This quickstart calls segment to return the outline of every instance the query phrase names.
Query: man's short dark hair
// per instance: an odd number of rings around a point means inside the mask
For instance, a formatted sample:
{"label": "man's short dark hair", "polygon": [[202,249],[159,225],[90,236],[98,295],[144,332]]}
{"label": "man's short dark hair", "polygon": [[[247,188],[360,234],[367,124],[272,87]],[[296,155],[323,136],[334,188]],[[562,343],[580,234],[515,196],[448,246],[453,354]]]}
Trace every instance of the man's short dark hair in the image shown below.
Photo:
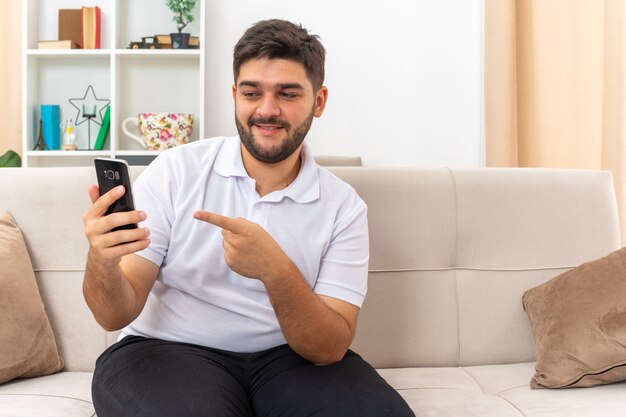
{"label": "man's short dark hair", "polygon": [[250,59],[284,59],[299,62],[305,67],[306,73],[313,86],[315,93],[324,83],[324,73],[325,50],[317,35],[312,35],[308,33],[307,29],[288,21],[277,19],[271,19],[258,22],[249,28],[234,47],[233,66],[235,84],[239,76],[241,66]]}

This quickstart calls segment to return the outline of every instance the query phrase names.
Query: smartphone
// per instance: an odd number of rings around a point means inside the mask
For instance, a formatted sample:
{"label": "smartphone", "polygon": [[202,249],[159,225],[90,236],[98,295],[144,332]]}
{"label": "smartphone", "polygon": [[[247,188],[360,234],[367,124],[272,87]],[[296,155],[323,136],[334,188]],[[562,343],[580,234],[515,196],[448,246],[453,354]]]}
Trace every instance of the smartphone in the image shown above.
{"label": "smartphone", "polygon": [[[96,171],[100,195],[102,195],[114,188],[122,184],[125,188],[125,194],[111,205],[106,212],[107,215],[112,213],[136,210],[134,209],[134,201],[132,195],[131,183],[129,173],[128,163],[124,160],[108,158],[95,158],[94,162]],[[112,231],[137,228],[137,224],[133,223],[112,229]]]}

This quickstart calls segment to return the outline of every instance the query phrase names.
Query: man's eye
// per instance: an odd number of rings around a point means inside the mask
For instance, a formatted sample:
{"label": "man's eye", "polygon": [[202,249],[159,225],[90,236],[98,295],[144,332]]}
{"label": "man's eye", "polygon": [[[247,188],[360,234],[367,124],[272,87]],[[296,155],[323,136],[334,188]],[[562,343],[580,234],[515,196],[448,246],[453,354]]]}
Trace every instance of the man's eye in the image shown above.
{"label": "man's eye", "polygon": [[299,95],[295,93],[283,92],[279,94],[281,95],[280,96],[286,99],[294,99]]}
{"label": "man's eye", "polygon": [[252,91],[246,91],[241,94],[245,97],[253,98],[259,96],[259,93]]}

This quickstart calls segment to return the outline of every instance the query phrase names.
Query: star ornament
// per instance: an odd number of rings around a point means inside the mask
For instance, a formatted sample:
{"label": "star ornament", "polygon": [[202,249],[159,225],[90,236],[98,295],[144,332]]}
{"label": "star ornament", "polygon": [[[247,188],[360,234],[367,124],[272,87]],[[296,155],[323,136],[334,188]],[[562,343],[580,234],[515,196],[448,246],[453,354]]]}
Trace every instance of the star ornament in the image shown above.
{"label": "star ornament", "polygon": [[[106,99],[101,99],[97,97],[93,88],[90,84],[82,98],[73,98],[69,99],[70,104],[77,109],[77,114],[75,120],[75,125],[79,125],[84,122],[90,119],[98,125],[102,124],[103,115],[102,113],[110,103],[110,100]],[[83,114],[83,107],[95,106],[97,115],[95,118],[87,117]]]}

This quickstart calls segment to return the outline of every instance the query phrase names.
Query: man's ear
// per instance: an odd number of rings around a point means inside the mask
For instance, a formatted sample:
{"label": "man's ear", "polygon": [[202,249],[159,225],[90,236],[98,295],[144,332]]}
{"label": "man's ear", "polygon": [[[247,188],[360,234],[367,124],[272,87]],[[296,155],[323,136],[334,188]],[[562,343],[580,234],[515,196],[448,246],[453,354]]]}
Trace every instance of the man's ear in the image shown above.
{"label": "man's ear", "polygon": [[325,108],[328,97],[328,88],[322,85],[316,94],[315,100],[314,117],[321,117]]}
{"label": "man's ear", "polygon": [[232,94],[234,101],[236,97],[236,95],[237,89],[235,84],[233,84],[232,87]]}

